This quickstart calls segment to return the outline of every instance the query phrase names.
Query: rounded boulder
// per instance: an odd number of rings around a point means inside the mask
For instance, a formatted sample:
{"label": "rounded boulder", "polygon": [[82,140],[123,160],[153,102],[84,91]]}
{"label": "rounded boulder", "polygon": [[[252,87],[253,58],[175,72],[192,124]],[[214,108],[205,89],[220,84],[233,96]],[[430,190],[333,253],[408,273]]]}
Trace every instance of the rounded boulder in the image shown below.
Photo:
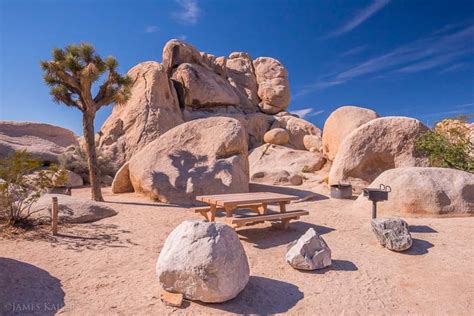
{"label": "rounded boulder", "polygon": [[175,293],[182,293],[185,299],[201,301],[207,303],[217,303],[229,300],[237,296],[245,287],[249,280],[249,270],[248,259],[236,233],[232,228],[224,224],[214,222],[194,221],[185,221],[172,231],[166,240],[158,259],[156,267],[157,276],[161,286],[164,290]]}

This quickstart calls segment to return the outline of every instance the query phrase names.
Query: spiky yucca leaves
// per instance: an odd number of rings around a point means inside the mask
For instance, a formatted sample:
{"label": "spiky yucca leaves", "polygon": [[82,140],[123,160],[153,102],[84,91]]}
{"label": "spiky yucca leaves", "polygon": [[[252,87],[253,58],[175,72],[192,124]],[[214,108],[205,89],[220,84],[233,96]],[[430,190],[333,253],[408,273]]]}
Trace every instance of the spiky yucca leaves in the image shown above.
{"label": "spiky yucca leaves", "polygon": [[[112,56],[102,59],[95,51],[94,47],[89,44],[84,43],[77,45],[70,45],[63,49],[55,48],[52,52],[52,60],[40,62],[44,73],[44,80],[51,88],[50,92],[54,101],[78,108],[83,112],[83,122],[84,136],[87,146],[89,176],[91,187],[92,199],[96,201],[103,201],[100,184],[100,180],[94,136],[94,120],[96,112],[102,107],[114,103],[125,103],[130,94],[132,80],[127,76],[122,76],[117,72],[118,62]],[[103,82],[98,88],[97,94],[93,98],[92,91],[93,85],[101,78],[105,78]]]}
{"label": "spiky yucca leaves", "polygon": [[[109,56],[104,60],[96,53],[93,46],[87,43],[83,43],[78,45],[70,45],[63,49],[55,48],[52,51],[52,61],[42,61],[41,66],[44,72],[44,80],[51,88],[50,94],[53,96],[53,100],[58,103],[63,103],[67,105],[76,107],[83,111],[94,113],[104,106],[114,103],[123,103],[128,99],[132,82],[128,76],[122,76],[117,72],[118,62],[114,57]],[[108,72],[105,80],[100,86],[97,94],[93,98],[91,91],[92,85],[106,72]]]}

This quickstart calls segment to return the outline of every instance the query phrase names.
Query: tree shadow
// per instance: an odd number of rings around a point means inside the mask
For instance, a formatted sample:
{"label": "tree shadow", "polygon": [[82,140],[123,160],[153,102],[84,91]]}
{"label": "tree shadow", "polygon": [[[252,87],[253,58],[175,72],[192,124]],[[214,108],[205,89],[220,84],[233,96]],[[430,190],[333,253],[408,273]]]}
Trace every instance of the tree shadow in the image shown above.
{"label": "tree shadow", "polygon": [[249,183],[250,192],[268,192],[284,194],[297,196],[301,199],[311,197],[310,200],[325,200],[330,198],[327,196],[313,192],[314,191],[305,190],[292,187],[279,186],[269,185],[257,183]]}
{"label": "tree shadow", "polygon": [[[243,159],[239,153],[231,154],[225,157],[216,157],[216,161],[210,163],[207,155],[196,155],[184,150],[181,150],[167,156],[171,160],[171,164],[176,170],[177,177],[172,182],[166,173],[156,171],[152,173],[152,186],[155,190],[155,195],[160,196],[160,192],[166,192],[168,199],[181,206],[201,205],[202,203],[195,201],[195,197],[199,195],[237,193],[241,193],[243,190],[237,186],[233,186],[232,183],[243,181],[233,179],[238,179],[241,175],[234,165],[239,163],[238,159]],[[229,184],[223,180],[228,177],[233,178]]]}
{"label": "tree shadow", "polygon": [[409,225],[409,231],[412,233],[437,233],[439,232],[430,227],[425,225]]}
{"label": "tree shadow", "polygon": [[235,298],[227,302],[215,304],[198,303],[204,306],[236,314],[243,314],[264,315],[284,313],[288,311],[302,299],[304,298],[304,294],[300,291],[298,287],[292,284],[285,282],[257,276],[250,276],[249,282],[244,290]]}
{"label": "tree shadow", "polygon": [[0,257],[0,315],[25,315],[29,314],[48,315],[54,315],[65,305],[64,299],[65,294],[63,290],[59,279],[55,278],[46,271],[33,265],[9,258]]}
{"label": "tree shadow", "polygon": [[126,236],[131,231],[120,229],[117,225],[111,224],[103,224],[91,223],[89,224],[69,224],[59,225],[58,233],[55,237],[51,233],[51,229],[49,225],[43,225],[35,227],[35,229],[26,232],[20,236],[8,236],[9,239],[19,238],[30,241],[42,241],[49,242],[52,247],[61,247],[67,250],[71,250],[79,252],[86,250],[101,250],[107,248],[122,248],[139,245]]}
{"label": "tree shadow", "polygon": [[246,228],[242,228],[237,231],[241,241],[248,242],[254,245],[255,248],[262,249],[266,249],[277,246],[288,244],[296,240],[304,234],[309,228],[314,228],[319,235],[323,235],[335,230],[334,228],[312,224],[310,223],[297,221],[295,222],[291,222],[287,230],[283,230],[278,227],[268,226],[270,227]]}
{"label": "tree shadow", "polygon": [[331,265],[331,266],[321,269],[309,271],[303,270],[297,270],[303,273],[316,274],[324,274],[329,271],[344,271],[351,272],[358,271],[358,267],[352,262],[347,260],[341,260],[333,259]]}
{"label": "tree shadow", "polygon": [[413,241],[412,247],[407,250],[403,252],[401,252],[401,254],[410,255],[423,255],[428,253],[430,251],[427,249],[434,247],[434,244],[424,240],[414,238]]}

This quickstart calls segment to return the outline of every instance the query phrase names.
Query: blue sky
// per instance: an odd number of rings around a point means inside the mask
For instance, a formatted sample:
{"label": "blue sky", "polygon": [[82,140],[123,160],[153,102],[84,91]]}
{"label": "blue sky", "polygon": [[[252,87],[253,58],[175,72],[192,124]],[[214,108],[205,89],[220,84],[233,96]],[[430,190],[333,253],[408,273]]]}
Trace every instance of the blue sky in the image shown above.
{"label": "blue sky", "polygon": [[[150,60],[161,61],[162,46],[171,38],[182,38],[196,46],[199,50],[219,55],[227,55],[234,51],[247,51],[254,57],[269,56],[279,59],[289,70],[292,98],[289,109],[295,111],[322,128],[326,118],[337,107],[348,103],[371,108],[383,115],[401,115],[415,117],[430,125],[440,119],[474,112],[474,1],[398,0],[363,0],[359,1],[321,0],[317,1],[249,0],[232,1],[176,0],[121,1],[49,0],[0,0],[0,118],[8,120],[25,120],[51,123],[72,129],[78,134],[82,134],[80,111],[53,103],[43,82],[39,61],[50,58],[50,49],[84,41],[93,43],[101,55],[113,55],[121,62],[120,70],[124,72],[139,62]],[[98,129],[112,110],[108,107],[98,113],[95,124]]]}

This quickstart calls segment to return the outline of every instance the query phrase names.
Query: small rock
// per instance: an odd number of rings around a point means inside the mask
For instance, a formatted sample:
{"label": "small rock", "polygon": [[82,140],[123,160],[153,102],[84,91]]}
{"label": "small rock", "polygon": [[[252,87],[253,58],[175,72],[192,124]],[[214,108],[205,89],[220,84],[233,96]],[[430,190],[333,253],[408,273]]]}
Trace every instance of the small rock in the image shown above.
{"label": "small rock", "polygon": [[397,218],[381,218],[379,219],[372,219],[371,223],[373,231],[381,245],[391,250],[396,251],[403,251],[409,249],[412,245],[412,238],[410,234],[408,224],[403,219]]}
{"label": "small rock", "polygon": [[289,140],[289,134],[285,129],[281,128],[273,128],[264,134],[264,142],[267,143],[278,145],[284,145],[288,144]]}
{"label": "small rock", "polygon": [[183,299],[183,294],[179,293],[173,293],[162,290],[160,294],[160,298],[163,303],[168,306],[175,307],[181,307]]}
{"label": "small rock", "polygon": [[290,245],[286,255],[286,260],[293,268],[303,270],[311,270],[322,269],[331,265],[331,251],[323,239],[312,227],[307,232],[296,241],[291,244]]}

